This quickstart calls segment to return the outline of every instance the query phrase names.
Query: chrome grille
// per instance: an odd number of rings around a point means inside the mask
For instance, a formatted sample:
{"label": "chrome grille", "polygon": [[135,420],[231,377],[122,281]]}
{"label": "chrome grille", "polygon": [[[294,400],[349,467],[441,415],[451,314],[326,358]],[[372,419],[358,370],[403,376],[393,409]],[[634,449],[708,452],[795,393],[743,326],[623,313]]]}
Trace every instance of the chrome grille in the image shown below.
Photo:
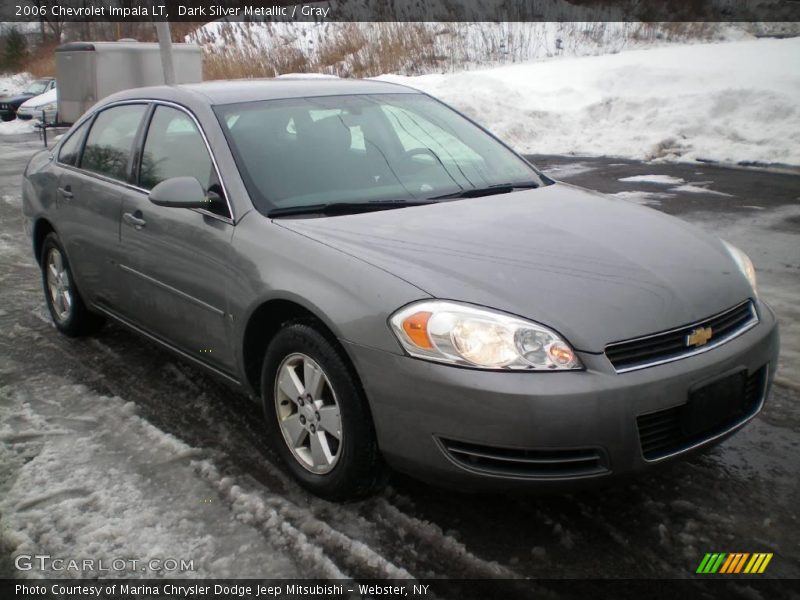
{"label": "chrome grille", "polygon": [[[759,322],[753,303],[749,300],[719,314],[701,321],[671,330],[625,341],[612,343],[606,346],[605,354],[617,372],[626,372],[677,360],[703,352],[720,345],[739,335]],[[707,343],[696,347],[687,344],[687,338],[699,328],[710,328],[711,336]]]}

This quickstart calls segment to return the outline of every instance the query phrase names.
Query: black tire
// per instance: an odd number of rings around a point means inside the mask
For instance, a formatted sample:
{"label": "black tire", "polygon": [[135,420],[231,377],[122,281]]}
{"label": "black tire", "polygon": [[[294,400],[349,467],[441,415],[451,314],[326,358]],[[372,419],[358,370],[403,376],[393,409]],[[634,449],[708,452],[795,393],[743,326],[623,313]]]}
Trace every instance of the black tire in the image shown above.
{"label": "black tire", "polygon": [[12,113],[4,113],[2,116],[2,121],[4,122],[8,122],[15,119],[16,115]]}
{"label": "black tire", "polygon": [[[43,286],[46,302],[52,319],[57,329],[62,333],[70,337],[79,337],[93,334],[101,328],[104,322],[104,318],[88,310],[77,288],[69,262],[61,244],[56,234],[51,232],[46,237],[43,243],[40,261]],[[51,255],[57,251],[61,258],[63,270],[66,274],[65,287],[69,292],[71,299],[71,304],[66,312],[59,310],[55,305],[48,281],[48,266]]]}
{"label": "black tire", "polygon": [[[355,500],[370,495],[383,483],[384,468],[376,440],[371,414],[357,378],[342,350],[316,328],[314,321],[301,320],[286,323],[269,344],[263,363],[261,379],[261,395],[270,442],[302,486],[318,496],[335,501]],[[284,436],[280,425],[275,393],[278,371],[284,361],[299,354],[311,358],[321,368],[329,383],[338,405],[341,424],[341,441],[338,447],[338,458],[332,470],[324,474],[313,473],[301,464],[301,460],[294,454]]]}

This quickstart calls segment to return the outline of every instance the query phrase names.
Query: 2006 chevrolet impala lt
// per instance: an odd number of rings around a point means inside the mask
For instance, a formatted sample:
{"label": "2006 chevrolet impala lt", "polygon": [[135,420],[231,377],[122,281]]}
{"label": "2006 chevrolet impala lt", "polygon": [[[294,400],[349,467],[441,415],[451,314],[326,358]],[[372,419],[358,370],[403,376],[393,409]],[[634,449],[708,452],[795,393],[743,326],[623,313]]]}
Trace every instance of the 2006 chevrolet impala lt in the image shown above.
{"label": "2006 chevrolet impala lt", "polygon": [[53,149],[33,156],[24,175],[24,211],[51,316],[60,332],[73,337],[95,331],[105,317],[116,320],[215,373],[263,403],[267,436],[299,482],[323,497],[342,499],[366,494],[380,482],[384,463],[424,479],[465,489],[544,488],[609,480],[713,444],[740,428],[761,410],[777,363],[778,334],[774,312],[757,296],[753,264],[742,251],[668,215],[549,179],[484,129],[428,95],[394,84],[371,81],[277,79],[134,89],[106,98],[87,113]]}

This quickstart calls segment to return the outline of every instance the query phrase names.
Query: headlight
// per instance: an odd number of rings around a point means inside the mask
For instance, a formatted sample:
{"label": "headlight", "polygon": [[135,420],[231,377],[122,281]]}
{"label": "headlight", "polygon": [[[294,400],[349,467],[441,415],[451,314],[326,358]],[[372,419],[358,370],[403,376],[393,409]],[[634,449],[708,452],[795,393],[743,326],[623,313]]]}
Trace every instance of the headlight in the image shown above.
{"label": "headlight", "polygon": [[456,302],[431,300],[417,302],[399,310],[391,316],[389,322],[400,343],[411,356],[439,362],[488,369],[531,370],[569,370],[582,368],[580,361],[569,344],[553,331],[541,325],[496,311]]}
{"label": "headlight", "polygon": [[56,109],[57,105],[56,103],[50,103],[38,108],[39,112],[44,111],[48,112],[57,110]]}
{"label": "headlight", "polygon": [[755,295],[757,295],[757,286],[755,269],[753,264],[749,257],[741,250],[726,241],[722,240],[724,245],[742,273],[746,277],[752,288]]}

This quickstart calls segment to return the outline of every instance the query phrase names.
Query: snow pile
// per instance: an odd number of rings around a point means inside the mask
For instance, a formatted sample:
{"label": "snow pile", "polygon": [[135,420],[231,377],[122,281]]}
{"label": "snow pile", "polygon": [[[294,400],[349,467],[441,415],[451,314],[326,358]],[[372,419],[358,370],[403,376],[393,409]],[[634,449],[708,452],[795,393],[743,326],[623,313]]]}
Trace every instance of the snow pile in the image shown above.
{"label": "snow pile", "polygon": [[31,73],[18,73],[20,74],[6,75],[0,75],[0,96],[14,94],[18,93],[24,89],[32,79]]}
{"label": "snow pile", "polygon": [[619,181],[626,182],[635,182],[650,183],[662,185],[679,185],[686,182],[683,178],[668,175],[656,174],[651,175],[642,175],[620,178]]}
{"label": "snow pile", "polygon": [[800,165],[800,109],[796,100],[800,97],[800,38],[675,46],[624,52],[612,55],[553,60],[467,72],[409,77],[385,75],[378,78],[416,87],[448,102],[526,153],[606,155],[643,159],[691,160],[708,159],[729,162],[751,161]]}
{"label": "snow pile", "polygon": [[675,186],[668,188],[670,192],[696,193],[730,197],[730,194],[710,189],[708,186],[712,184],[712,181],[694,182],[686,182],[683,178],[666,175],[640,175],[621,178],[618,181],[629,183],[647,183],[656,185]]}
{"label": "snow pile", "polygon": [[[28,73],[20,73],[16,74],[0,76],[0,96],[13,95],[19,93],[30,83],[32,76]],[[32,121],[24,121],[16,119],[11,121],[5,122],[0,121],[0,135],[14,135],[31,133],[35,131]]]}
{"label": "snow pile", "polygon": [[[54,558],[103,560],[105,570],[69,571],[30,570],[16,574],[29,577],[127,576],[228,577],[242,576],[285,577],[298,573],[293,562],[258,532],[231,517],[229,507],[221,501],[217,491],[194,469],[201,453],[135,415],[134,404],[93,393],[85,387],[43,377],[0,387],[0,404],[3,408],[0,432],[0,550],[12,554],[49,554]],[[193,569],[182,572],[141,572],[148,560],[193,560]],[[122,571],[112,570],[113,559],[141,560],[134,571],[128,562]]]}
{"label": "snow pile", "polygon": [[0,122],[0,135],[15,135],[33,133],[35,130],[33,120],[29,120],[13,119],[15,120],[4,122]]}

